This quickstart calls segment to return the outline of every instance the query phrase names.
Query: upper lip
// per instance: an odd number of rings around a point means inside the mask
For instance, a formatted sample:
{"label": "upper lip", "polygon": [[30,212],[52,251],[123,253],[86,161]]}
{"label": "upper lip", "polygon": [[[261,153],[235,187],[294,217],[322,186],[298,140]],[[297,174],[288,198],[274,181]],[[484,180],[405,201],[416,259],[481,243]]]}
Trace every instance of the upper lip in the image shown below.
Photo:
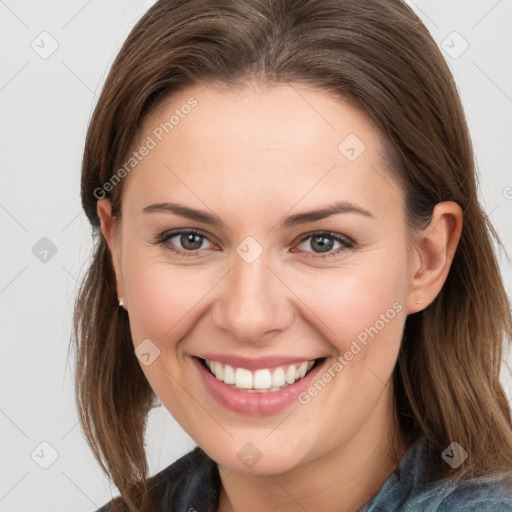
{"label": "upper lip", "polygon": [[211,361],[217,361],[223,364],[228,364],[236,368],[244,368],[249,370],[253,370],[285,366],[312,360],[318,359],[318,357],[301,357],[279,356],[270,356],[258,358],[251,358],[240,356],[224,354],[203,353],[196,356],[202,359],[207,359]]}

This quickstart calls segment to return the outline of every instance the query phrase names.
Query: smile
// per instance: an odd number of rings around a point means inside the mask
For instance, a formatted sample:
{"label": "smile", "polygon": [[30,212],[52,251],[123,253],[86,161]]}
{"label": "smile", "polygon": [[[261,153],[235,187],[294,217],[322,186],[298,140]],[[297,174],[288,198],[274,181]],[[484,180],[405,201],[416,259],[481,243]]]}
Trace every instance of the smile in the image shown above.
{"label": "smile", "polygon": [[221,356],[223,362],[216,360],[213,354],[206,357],[206,353],[202,358],[197,356],[189,358],[196,370],[207,392],[219,405],[235,413],[253,416],[264,416],[277,414],[294,404],[298,404],[298,396],[311,385],[328,362],[326,357],[311,359],[289,358],[263,358],[259,360],[249,360],[232,356]]}
{"label": "smile", "polygon": [[265,368],[252,371],[248,369],[240,367],[236,367],[216,361],[205,359],[204,363],[216,378],[236,390],[257,393],[276,392],[290,385],[303,378],[306,374],[315,364],[315,360],[305,361],[299,364],[292,364],[285,366],[279,366],[275,368]]}

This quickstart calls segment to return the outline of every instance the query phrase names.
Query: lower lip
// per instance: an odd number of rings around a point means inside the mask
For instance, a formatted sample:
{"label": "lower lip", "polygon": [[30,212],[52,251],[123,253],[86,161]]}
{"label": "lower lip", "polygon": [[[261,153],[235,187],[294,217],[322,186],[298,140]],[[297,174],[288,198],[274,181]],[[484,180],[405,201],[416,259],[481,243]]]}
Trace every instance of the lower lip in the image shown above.
{"label": "lower lip", "polygon": [[280,412],[299,399],[297,397],[309,387],[324,365],[326,360],[318,362],[304,377],[293,384],[287,386],[278,391],[263,393],[251,393],[243,391],[239,391],[232,388],[216,378],[200,361],[197,357],[192,357],[193,364],[197,367],[202,380],[205,386],[210,393],[221,405],[234,412],[254,416],[264,416],[276,414]]}

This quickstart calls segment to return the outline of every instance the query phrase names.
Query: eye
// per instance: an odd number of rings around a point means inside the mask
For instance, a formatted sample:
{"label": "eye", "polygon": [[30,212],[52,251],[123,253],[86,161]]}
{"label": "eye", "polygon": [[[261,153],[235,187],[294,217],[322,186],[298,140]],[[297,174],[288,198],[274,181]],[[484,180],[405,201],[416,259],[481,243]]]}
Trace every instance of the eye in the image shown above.
{"label": "eye", "polygon": [[[353,241],[339,236],[330,232],[316,232],[303,237],[298,248],[302,251],[309,253],[306,257],[318,257],[322,258],[335,256],[347,249],[351,249],[355,246]],[[315,255],[311,256],[311,251],[308,251],[308,246]]]}
{"label": "eye", "polygon": [[[330,232],[326,232],[322,231],[309,234],[301,239],[300,245],[291,252],[304,252],[306,258],[323,258],[332,257],[348,249],[354,248],[355,243],[351,240]],[[159,238],[151,243],[162,245],[168,250],[180,256],[196,256],[201,250],[210,249],[215,247],[208,239],[206,235],[198,231],[190,229],[181,229],[163,233]],[[202,246],[207,241],[210,245],[206,247]]]}
{"label": "eye", "polygon": [[[177,230],[170,232],[163,233],[154,243],[163,245],[170,251],[183,256],[194,256],[198,251],[210,248],[214,246],[208,240],[205,235],[197,231],[188,229],[189,230]],[[212,245],[208,247],[202,247],[205,240]]]}

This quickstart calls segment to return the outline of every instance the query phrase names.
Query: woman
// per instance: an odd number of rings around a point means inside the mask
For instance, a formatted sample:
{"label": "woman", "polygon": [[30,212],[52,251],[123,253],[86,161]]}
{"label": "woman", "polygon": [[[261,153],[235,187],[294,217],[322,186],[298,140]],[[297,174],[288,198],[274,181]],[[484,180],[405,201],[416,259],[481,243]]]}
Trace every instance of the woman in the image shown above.
{"label": "woman", "polygon": [[[502,340],[512,334],[510,310],[491,240],[495,234],[477,199],[471,142],[455,84],[437,46],[412,10],[399,0],[286,0],[190,1],[160,0],[138,21],[115,60],[88,129],[82,172],[82,204],[97,236],[95,255],[76,304],[77,394],[82,424],[96,457],[122,494],[101,510],[268,511],[512,510],[512,438],[510,410],[499,380]],[[159,399],[199,447],[150,479],[143,444],[146,416]]]}

